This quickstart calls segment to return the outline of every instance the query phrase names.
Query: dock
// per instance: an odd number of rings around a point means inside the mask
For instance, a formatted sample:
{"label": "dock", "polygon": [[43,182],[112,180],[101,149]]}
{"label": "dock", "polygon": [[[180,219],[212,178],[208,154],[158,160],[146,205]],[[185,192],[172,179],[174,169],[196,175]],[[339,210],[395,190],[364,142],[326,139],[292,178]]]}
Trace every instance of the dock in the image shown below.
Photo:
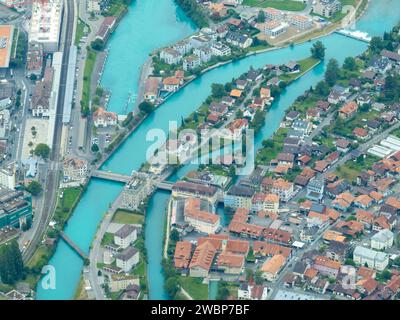
{"label": "dock", "polygon": [[83,260],[87,260],[88,258],[88,256],[72,241],[62,230],[60,233],[60,237],[78,254]]}

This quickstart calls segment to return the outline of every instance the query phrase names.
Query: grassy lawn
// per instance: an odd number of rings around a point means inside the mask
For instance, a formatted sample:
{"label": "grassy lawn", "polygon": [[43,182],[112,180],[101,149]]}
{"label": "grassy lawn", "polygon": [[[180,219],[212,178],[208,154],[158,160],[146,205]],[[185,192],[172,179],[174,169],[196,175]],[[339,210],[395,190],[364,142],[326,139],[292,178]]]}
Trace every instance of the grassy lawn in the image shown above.
{"label": "grassy lawn", "polygon": [[270,48],[272,48],[272,46],[270,45],[258,45],[256,46],[252,46],[248,48],[249,53],[250,52],[253,52],[263,50]]}
{"label": "grassy lawn", "polygon": [[111,4],[109,9],[106,11],[104,15],[107,16],[119,16],[127,9],[127,5],[123,3],[125,2],[121,0],[111,0],[110,3]]}
{"label": "grassy lawn", "polygon": [[400,138],[400,129],[395,129],[397,130],[392,131],[391,135],[393,135],[399,138]]}
{"label": "grassy lawn", "polygon": [[90,110],[89,111],[89,106],[91,90],[91,79],[93,72],[97,55],[97,52],[93,50],[88,47],[88,52],[85,64],[84,72],[83,85],[82,99],[81,103],[82,111],[83,114],[88,114]]}
{"label": "grassy lawn", "polygon": [[11,286],[4,284],[0,283],[0,292],[6,293],[12,290],[12,286]]}
{"label": "grassy lawn", "polygon": [[352,182],[356,181],[357,176],[359,175],[362,170],[368,170],[372,165],[373,164],[379,160],[377,157],[372,156],[368,155],[363,161],[356,161],[350,160],[336,170],[336,174],[342,178],[344,178]]}
{"label": "grassy lawn", "polygon": [[138,265],[133,269],[132,274],[135,275],[142,277],[145,277],[146,275],[146,263],[143,259],[143,257],[140,257],[140,261]]}
{"label": "grassy lawn", "polygon": [[46,247],[47,246],[41,245],[35,252],[34,254],[28,262],[26,266],[31,268],[37,265],[43,258],[47,256],[48,252],[49,249]]}
{"label": "grassy lawn", "polygon": [[260,164],[269,165],[270,161],[275,158],[282,149],[283,147],[283,142],[286,137],[289,130],[288,128],[279,128],[276,132],[271,139],[268,139],[270,145],[260,148],[257,154],[256,159],[257,164]]}
{"label": "grassy lawn", "polygon": [[284,81],[289,82],[294,80],[300,77],[313,68],[320,62],[320,60],[310,57],[302,60],[299,60],[298,63],[300,66],[300,72],[291,74],[284,75],[280,76],[280,79]]}
{"label": "grassy lawn", "polygon": [[11,56],[12,58],[15,57],[16,50],[19,36],[19,29],[15,28],[17,29],[14,29],[13,39],[11,51]]}
{"label": "grassy lawn", "polygon": [[83,276],[81,276],[74,298],[74,300],[87,300],[88,298],[87,294],[86,293],[85,286],[85,282]]}
{"label": "grassy lawn", "polygon": [[357,4],[358,0],[339,0],[342,4],[342,6],[348,5],[352,5],[355,6]]}
{"label": "grassy lawn", "polygon": [[78,46],[80,42],[80,41],[84,35],[85,27],[87,27],[85,23],[80,19],[78,19],[77,23],[75,39],[75,46]]}
{"label": "grassy lawn", "polygon": [[75,203],[79,198],[80,195],[82,191],[82,189],[78,187],[74,188],[67,188],[63,190],[63,197],[58,199],[58,201],[56,209],[54,216],[54,220],[62,226],[68,219],[73,209]]}
{"label": "grassy lawn", "polygon": [[143,224],[145,218],[143,214],[128,211],[124,210],[117,210],[112,220],[112,222],[116,223],[125,224]]}
{"label": "grassy lawn", "polygon": [[306,6],[303,2],[299,1],[291,0],[244,0],[242,5],[246,5],[248,6],[265,8],[267,7],[271,7],[276,9],[292,11],[300,11],[305,10]]}
{"label": "grassy lawn", "polygon": [[101,242],[102,247],[103,246],[111,244],[114,242],[114,234],[110,233],[105,233],[103,238]]}
{"label": "grassy lawn", "polygon": [[208,287],[207,285],[202,283],[202,279],[200,278],[186,277],[180,276],[179,279],[181,285],[184,290],[195,300],[208,300]]}

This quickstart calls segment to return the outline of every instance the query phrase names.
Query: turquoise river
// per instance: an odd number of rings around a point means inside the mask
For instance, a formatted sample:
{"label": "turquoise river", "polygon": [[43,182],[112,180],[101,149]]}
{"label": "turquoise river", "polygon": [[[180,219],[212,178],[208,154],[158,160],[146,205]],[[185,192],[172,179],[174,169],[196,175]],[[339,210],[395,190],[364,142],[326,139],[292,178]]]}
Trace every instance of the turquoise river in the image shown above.
{"label": "turquoise river", "polygon": [[[109,44],[109,55],[101,84],[112,91],[109,109],[120,113],[124,111],[129,94],[134,97],[137,90],[141,67],[152,51],[189,35],[196,30],[191,22],[171,0],[136,0],[111,38]],[[284,48],[255,55],[210,71],[194,81],[169,99],[149,117],[142,124],[110,158],[103,166],[103,170],[126,174],[138,169],[145,160],[146,151],[152,142],[145,141],[147,133],[152,127],[168,131],[169,120],[179,122],[200,106],[209,94],[212,83],[225,83],[245,72],[252,66],[257,68],[267,64],[279,64],[308,57],[312,41],[289,48]],[[98,226],[110,203],[114,201],[123,185],[95,179],[92,179],[78,206],[75,210],[65,229],[66,234],[79,245],[82,250],[88,252]],[[150,201],[146,217],[145,238],[148,260],[149,299],[168,299],[163,287],[164,279],[161,266],[163,235],[166,207],[169,196],[167,192],[156,192]],[[56,290],[44,290],[39,282],[37,290],[37,299],[43,300],[52,299],[73,299],[83,268],[83,260],[62,241],[59,241],[54,255],[49,263],[56,268]],[[299,95],[323,78],[326,63],[322,63],[297,81],[291,84],[273,105],[266,117],[266,123],[256,138],[256,148],[260,146],[263,139],[272,135],[283,118],[285,112]],[[356,28],[374,35],[379,35],[393,26],[400,20],[400,0],[372,0],[367,11],[357,24]],[[366,49],[368,44],[336,34],[321,38],[327,49],[327,59],[335,57],[340,63],[348,56],[358,55]],[[196,166],[188,165],[179,170],[171,179],[176,180]]]}

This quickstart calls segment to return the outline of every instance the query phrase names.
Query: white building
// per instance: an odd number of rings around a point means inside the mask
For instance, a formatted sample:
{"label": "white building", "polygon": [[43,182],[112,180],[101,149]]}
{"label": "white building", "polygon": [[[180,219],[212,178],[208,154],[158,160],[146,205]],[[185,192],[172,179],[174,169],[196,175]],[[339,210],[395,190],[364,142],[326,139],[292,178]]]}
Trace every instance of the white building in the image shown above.
{"label": "white building", "polygon": [[10,111],[7,109],[5,109],[0,111],[0,139],[7,139],[11,124],[10,119]]}
{"label": "white building", "polygon": [[342,9],[342,5],[340,1],[338,0],[316,0],[316,1],[313,6],[313,13],[329,18],[333,16],[336,12],[338,12]]}
{"label": "white building", "polygon": [[137,238],[137,228],[131,225],[125,225],[119,229],[114,235],[114,243],[124,249],[125,249],[131,245]]}
{"label": "white building", "polygon": [[101,12],[100,1],[102,0],[88,0],[87,3],[87,11],[91,13],[98,14],[102,13]]}
{"label": "white building", "polygon": [[211,50],[213,55],[218,56],[227,56],[231,55],[231,48],[228,46],[220,42],[216,42],[211,45]]}
{"label": "white building", "polygon": [[201,47],[194,49],[193,53],[198,57],[199,57],[202,63],[206,63],[210,61],[212,57],[212,51],[209,47],[205,46],[204,46],[202,47]]}
{"label": "white building", "polygon": [[49,0],[46,2],[33,1],[32,8],[32,14],[30,23],[29,38],[29,42],[43,43],[43,47],[46,52],[54,52],[58,50],[62,20],[63,8],[63,0]]}
{"label": "white building", "polygon": [[372,268],[378,271],[383,271],[387,266],[389,262],[389,255],[385,253],[366,248],[359,246],[357,246],[354,251],[353,254],[353,259],[356,264],[363,266],[366,264],[370,268]]}
{"label": "white building", "polygon": [[182,56],[179,52],[175,50],[170,48],[165,48],[167,49],[163,49],[160,53],[160,59],[166,63],[170,65],[175,64],[177,64],[181,62],[183,57]]}
{"label": "white building", "polygon": [[95,127],[107,127],[114,126],[117,124],[118,118],[117,114],[113,112],[109,112],[104,109],[105,108],[99,107],[93,114],[93,119]]}
{"label": "white building", "polygon": [[194,55],[191,55],[183,59],[183,67],[184,71],[187,71],[195,69],[201,66],[201,60],[198,56]]}
{"label": "white building", "polygon": [[173,49],[178,52],[183,56],[189,53],[192,48],[192,46],[189,40],[184,40],[176,43],[172,46]]}
{"label": "white building", "polygon": [[216,214],[203,210],[201,210],[201,199],[191,198],[185,201],[184,212],[184,220],[196,230],[196,231],[207,234],[213,234],[217,231],[220,226],[220,217]]}
{"label": "white building", "polygon": [[295,14],[293,14],[288,17],[288,22],[295,28],[301,30],[305,30],[311,28],[313,24],[313,20],[309,17],[301,15]]}
{"label": "white building", "polygon": [[139,252],[136,248],[132,247],[128,247],[116,255],[116,265],[117,267],[122,269],[123,271],[127,273],[131,271],[133,267],[137,265],[139,262]]}
{"label": "white building", "polygon": [[271,21],[264,24],[264,30],[263,30],[266,35],[272,38],[275,38],[282,34],[286,32],[288,28],[288,24],[284,22],[275,21]]}
{"label": "white building", "polygon": [[141,177],[140,175],[136,175],[130,182],[126,184],[122,192],[122,200],[121,204],[122,208],[130,210],[137,210],[144,200],[150,195],[153,190],[152,185],[152,180],[147,177]]}
{"label": "white building", "polygon": [[0,171],[0,186],[5,187],[9,189],[14,190],[16,186],[16,182],[15,167],[16,166],[12,165],[6,168],[1,168]]}
{"label": "white building", "polygon": [[394,238],[393,232],[387,229],[383,229],[371,237],[371,247],[372,249],[381,250],[385,250],[393,246]]}
{"label": "white building", "polygon": [[280,199],[285,202],[289,201],[294,194],[294,184],[288,181],[281,179],[277,179],[273,184],[271,191],[271,193],[279,195]]}
{"label": "white building", "polygon": [[64,179],[70,181],[75,181],[82,182],[87,178],[88,170],[88,163],[86,160],[78,158],[69,157],[64,159],[64,164],[63,168],[64,172]]}
{"label": "white building", "polygon": [[267,300],[268,295],[269,291],[267,286],[259,285],[249,285],[245,283],[239,287],[238,292],[238,300]]}

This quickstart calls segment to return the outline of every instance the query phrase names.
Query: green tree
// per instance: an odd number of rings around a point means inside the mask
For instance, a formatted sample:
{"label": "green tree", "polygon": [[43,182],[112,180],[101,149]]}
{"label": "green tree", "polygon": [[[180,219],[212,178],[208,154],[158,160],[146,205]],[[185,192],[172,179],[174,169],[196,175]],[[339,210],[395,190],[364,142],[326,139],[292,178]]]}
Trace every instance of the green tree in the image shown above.
{"label": "green tree", "polygon": [[388,75],[385,80],[385,85],[383,93],[383,96],[386,101],[390,101],[398,100],[400,87],[398,78],[392,75]]}
{"label": "green tree", "polygon": [[1,247],[0,248],[0,277],[2,282],[6,284],[12,285],[16,282],[20,280],[24,277],[24,266],[21,253],[19,249],[18,243],[14,240],[12,242]]}
{"label": "green tree", "polygon": [[175,0],[175,1],[189,17],[193,20],[196,25],[200,28],[208,27],[209,25],[208,14],[198,2],[199,1],[193,0]]}
{"label": "green tree", "polygon": [[180,288],[178,284],[179,282],[177,278],[175,277],[171,277],[167,279],[164,286],[165,286],[165,289],[171,299],[174,299]]}
{"label": "green tree", "polygon": [[324,45],[321,41],[316,41],[318,42],[314,43],[311,49],[311,53],[313,58],[317,59],[322,60],[325,58],[325,53],[326,49]]}
{"label": "green tree", "polygon": [[264,23],[266,19],[265,13],[264,10],[260,10],[257,17],[257,22],[260,23]]}
{"label": "green tree", "polygon": [[330,59],[328,64],[327,69],[325,73],[325,80],[327,84],[331,86],[335,85],[339,77],[340,70],[338,62],[336,59]]}
{"label": "green tree", "polygon": [[212,83],[212,96],[217,99],[222,98],[226,93],[224,85],[220,84],[218,84],[214,83],[213,85]]}
{"label": "green tree", "polygon": [[97,39],[93,41],[92,40],[91,47],[91,48],[97,51],[101,51],[104,50],[105,46],[105,44],[103,40],[101,39]]}
{"label": "green tree", "polygon": [[154,111],[154,105],[151,103],[147,101],[144,101],[139,104],[139,110],[147,114],[149,114]]}
{"label": "green tree", "polygon": [[174,230],[173,228],[170,234],[170,239],[175,242],[179,241],[180,239],[180,235],[178,231],[174,228]]}
{"label": "green tree", "polygon": [[249,268],[246,268],[245,273],[246,271],[246,279],[248,282],[253,281],[254,277],[254,273],[253,269]]}
{"label": "green tree", "polygon": [[263,284],[264,280],[262,276],[262,274],[261,270],[257,270],[254,276],[254,280],[257,285],[259,285]]}
{"label": "green tree", "polygon": [[244,115],[242,110],[238,109],[236,112],[236,119],[240,119],[243,118]]}
{"label": "green tree", "polygon": [[315,91],[318,95],[326,97],[329,93],[330,92],[330,88],[328,84],[324,81],[320,81],[316,86]]}
{"label": "green tree", "polygon": [[227,300],[230,294],[228,287],[226,282],[221,280],[218,285],[217,300]]}
{"label": "green tree", "polygon": [[374,53],[379,53],[384,47],[384,43],[381,37],[375,36],[376,37],[372,37],[372,38],[369,45],[370,50]]}
{"label": "green tree", "polygon": [[26,188],[26,190],[34,196],[35,196],[39,195],[42,191],[42,186],[39,182],[35,181],[31,181]]}
{"label": "green tree", "polygon": [[263,111],[259,109],[258,108],[255,114],[253,119],[252,124],[253,127],[255,132],[257,133],[261,128],[265,122],[265,116]]}
{"label": "green tree", "polygon": [[354,57],[348,57],[344,60],[343,67],[345,69],[351,71],[355,71],[357,69],[357,65],[356,61]]}
{"label": "green tree", "polygon": [[92,144],[91,149],[92,152],[97,153],[99,150],[99,146],[96,144]]}
{"label": "green tree", "polygon": [[34,152],[35,155],[44,159],[47,159],[49,157],[50,153],[50,147],[48,145],[41,143],[42,144],[38,144],[35,149]]}
{"label": "green tree", "polygon": [[104,93],[104,89],[101,87],[97,87],[95,93],[96,91],[96,95],[99,95],[97,96],[102,97]]}

